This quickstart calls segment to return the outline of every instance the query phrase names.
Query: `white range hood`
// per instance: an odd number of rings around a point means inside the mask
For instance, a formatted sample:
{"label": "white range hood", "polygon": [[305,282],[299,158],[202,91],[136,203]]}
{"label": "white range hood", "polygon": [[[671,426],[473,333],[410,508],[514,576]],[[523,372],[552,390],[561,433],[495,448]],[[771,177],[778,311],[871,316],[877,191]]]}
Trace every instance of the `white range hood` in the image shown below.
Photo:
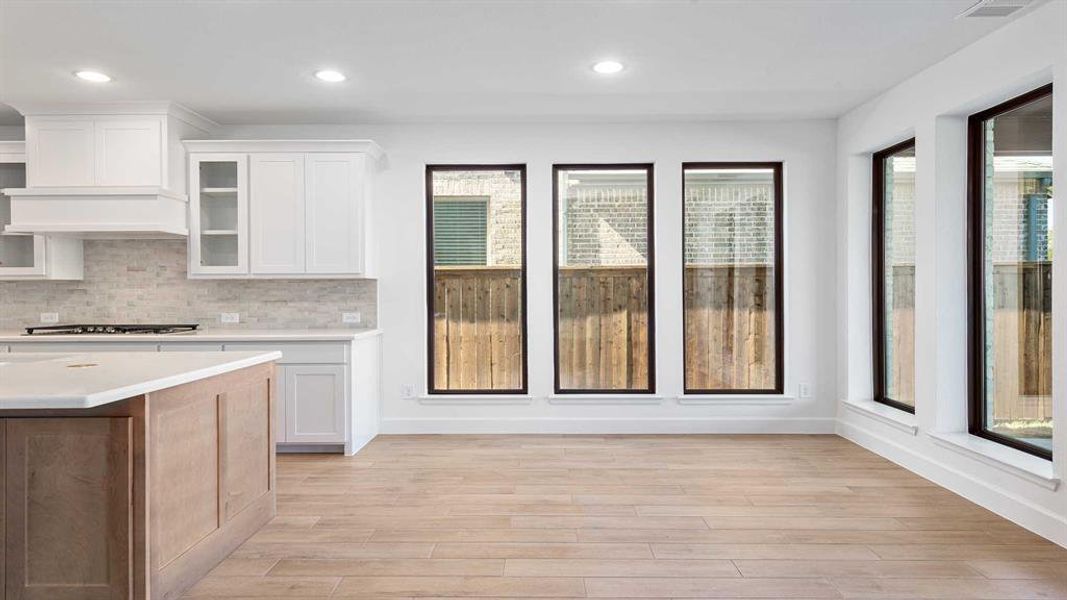
{"label": "white range hood", "polygon": [[188,235],[188,213],[186,155],[180,140],[202,136],[216,127],[214,123],[176,104],[153,102],[83,106],[49,105],[15,106],[26,118],[26,187],[3,190],[10,198],[10,222],[4,230],[8,232],[93,238],[180,238]]}

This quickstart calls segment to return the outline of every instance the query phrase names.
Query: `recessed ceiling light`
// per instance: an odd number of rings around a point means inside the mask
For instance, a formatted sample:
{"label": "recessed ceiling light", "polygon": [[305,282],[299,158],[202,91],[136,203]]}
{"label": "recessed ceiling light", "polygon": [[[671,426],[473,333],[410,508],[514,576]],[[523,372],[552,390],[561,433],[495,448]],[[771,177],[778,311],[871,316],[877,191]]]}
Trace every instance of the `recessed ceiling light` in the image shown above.
{"label": "recessed ceiling light", "polygon": [[615,74],[621,72],[624,68],[622,64],[619,62],[611,60],[606,60],[595,63],[592,67],[594,71],[600,74]]}
{"label": "recessed ceiling light", "polygon": [[83,80],[96,83],[105,83],[111,81],[111,77],[101,72],[88,70],[76,71],[75,76]]}
{"label": "recessed ceiling light", "polygon": [[342,73],[335,70],[330,70],[320,70],[315,73],[316,78],[323,81],[334,83],[345,81],[347,77]]}

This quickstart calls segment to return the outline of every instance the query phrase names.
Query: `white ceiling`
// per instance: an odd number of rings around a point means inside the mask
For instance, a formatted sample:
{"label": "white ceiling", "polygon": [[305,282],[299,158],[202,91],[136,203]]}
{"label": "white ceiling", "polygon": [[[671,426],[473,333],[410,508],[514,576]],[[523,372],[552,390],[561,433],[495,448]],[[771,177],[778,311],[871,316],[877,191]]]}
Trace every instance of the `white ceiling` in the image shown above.
{"label": "white ceiling", "polygon": [[[315,123],[443,120],[760,118],[836,116],[1007,22],[1003,19],[953,19],[975,0],[647,0],[555,1],[551,0],[237,1],[93,1],[1,0],[0,5],[0,103],[122,100],[174,100],[223,123]],[[608,78],[591,73],[590,64],[608,56],[628,66],[622,74]],[[110,84],[92,85],[72,78],[74,69],[99,68],[114,78]],[[346,72],[349,81],[335,86],[316,81],[311,73],[325,65]],[[0,111],[0,123],[18,123],[17,113]]]}

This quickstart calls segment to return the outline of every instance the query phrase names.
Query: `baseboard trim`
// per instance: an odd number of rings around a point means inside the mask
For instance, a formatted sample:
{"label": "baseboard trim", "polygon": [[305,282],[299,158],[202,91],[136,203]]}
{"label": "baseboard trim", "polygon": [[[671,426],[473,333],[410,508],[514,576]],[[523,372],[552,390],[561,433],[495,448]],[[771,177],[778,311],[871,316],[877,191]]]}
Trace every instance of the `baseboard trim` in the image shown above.
{"label": "baseboard trim", "polygon": [[1067,547],[1067,519],[999,487],[993,486],[964,472],[930,458],[855,423],[842,420],[838,422],[837,433],[841,436],[981,506],[1061,546]]}
{"label": "baseboard trim", "polygon": [[641,419],[566,418],[522,419],[382,419],[381,434],[388,435],[417,434],[530,434],[534,433],[555,434],[699,434],[703,433],[742,434],[834,434],[836,419],[830,418],[715,418]]}

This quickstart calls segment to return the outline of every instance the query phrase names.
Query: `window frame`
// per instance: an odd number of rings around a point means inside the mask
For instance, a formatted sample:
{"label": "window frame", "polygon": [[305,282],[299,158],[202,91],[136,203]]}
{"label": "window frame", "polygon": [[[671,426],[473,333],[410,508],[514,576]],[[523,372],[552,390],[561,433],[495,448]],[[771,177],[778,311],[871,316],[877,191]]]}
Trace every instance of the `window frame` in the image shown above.
{"label": "window frame", "polygon": [[1053,451],[1020,440],[992,432],[987,428],[986,415],[985,354],[984,347],[986,342],[984,322],[986,310],[984,301],[985,291],[984,263],[985,255],[984,232],[985,209],[984,204],[984,170],[985,156],[983,124],[987,120],[1053,94],[1053,84],[1049,83],[971,115],[968,119],[967,193],[968,327],[968,429],[971,434],[1047,460],[1052,460]]}
{"label": "window frame", "polygon": [[916,408],[888,397],[887,386],[885,335],[887,328],[885,309],[885,199],[885,160],[903,150],[910,148],[916,151],[916,138],[914,137],[875,152],[872,156],[872,248],[871,256],[872,278],[872,316],[873,400],[877,402],[914,415]]}
{"label": "window frame", "polygon": [[[681,172],[681,233],[682,305],[682,383],[684,395],[783,395],[785,387],[784,266],[784,228],[783,224],[784,190],[784,161],[717,161],[705,162],[683,162]],[[692,169],[772,169],[774,194],[774,282],[775,286],[774,301],[776,305],[774,326],[775,330],[775,386],[771,388],[735,388],[705,389],[689,388],[685,371],[688,360],[685,336],[687,321],[685,302],[685,280],[684,276],[686,241],[685,179],[687,171]]]}
{"label": "window frame", "polygon": [[[613,395],[656,394],[656,360],[655,273],[654,163],[562,163],[552,165],[552,265],[553,293],[552,307],[554,394],[559,395]],[[560,217],[559,178],[560,172],[575,170],[619,170],[644,171],[646,176],[647,198],[646,216],[648,297],[648,330],[647,335],[648,381],[645,389],[582,389],[561,388],[560,380],[559,281]]]}
{"label": "window frame", "polygon": [[[527,262],[527,164],[499,164],[477,163],[473,164],[425,164],[425,209],[426,277],[427,375],[426,390],[428,395],[441,396],[494,396],[525,395],[529,393],[528,285]],[[522,387],[514,389],[436,389],[434,385],[435,377],[434,363],[435,353],[434,316],[435,285],[434,264],[434,212],[433,176],[435,172],[446,172],[450,171],[518,171],[520,175],[520,216],[521,232],[520,238],[521,274],[521,342],[522,356],[521,367]]]}

